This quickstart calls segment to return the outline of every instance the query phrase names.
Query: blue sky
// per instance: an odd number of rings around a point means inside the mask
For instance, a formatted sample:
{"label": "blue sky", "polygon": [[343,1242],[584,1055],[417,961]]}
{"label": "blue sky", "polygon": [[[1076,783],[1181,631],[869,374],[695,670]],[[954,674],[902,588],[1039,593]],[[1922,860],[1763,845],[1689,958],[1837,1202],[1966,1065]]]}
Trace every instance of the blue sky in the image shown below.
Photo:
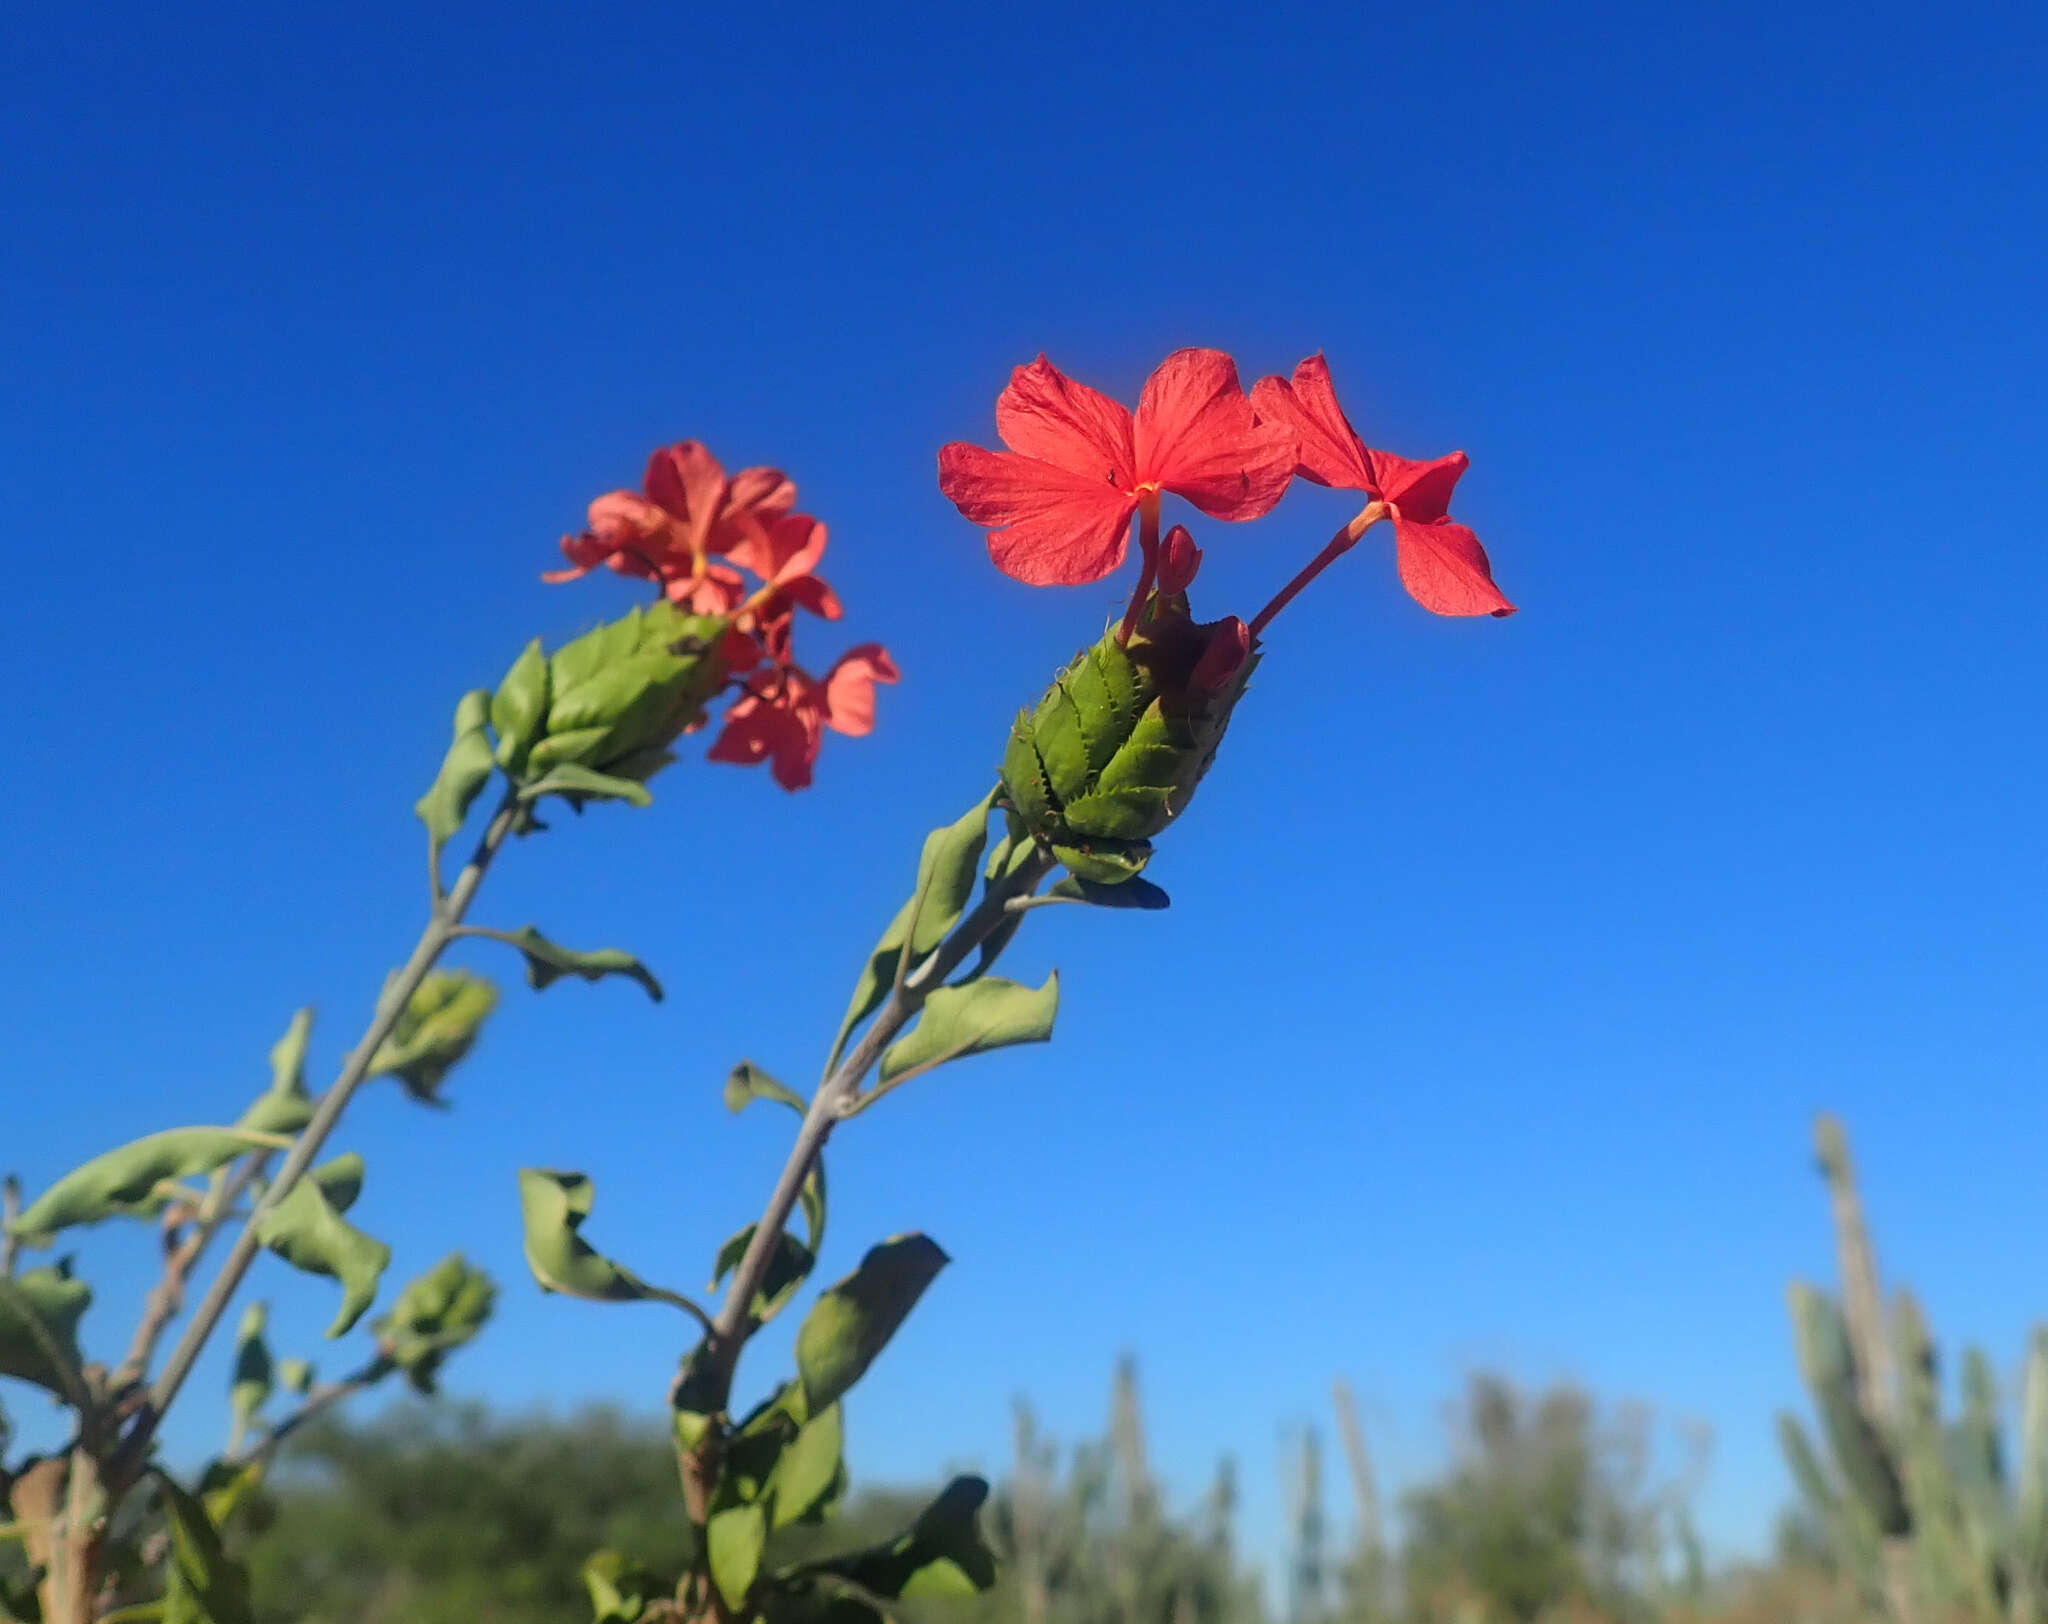
{"label": "blue sky", "polygon": [[[1059,1038],[918,1083],[845,1133],[833,1156],[835,1272],[881,1233],[925,1227],[956,1259],[852,1409],[853,1466],[873,1478],[1004,1459],[1013,1393],[1066,1438],[1097,1426],[1116,1350],[1140,1354],[1163,1469],[1191,1497],[1220,1451],[1239,1456],[1252,1544],[1276,1538],[1278,1443],[1350,1376],[1387,1471],[1410,1481],[1440,1456],[1439,1404],[1470,1367],[1574,1377],[1716,1429],[1706,1528],[1723,1550],[1759,1546],[1784,1491],[1770,1415],[1799,1397],[1781,1290],[1830,1266],[1824,1207],[1804,1154],[1813,1109],[1844,1111],[1864,1159],[1883,1263],[1922,1292],[1938,1331],[2015,1365],[2041,1293],[2042,996],[2039,543],[2045,504],[2041,15],[2037,8],[1441,6],[1427,12],[1285,5],[1111,8],[298,8],[195,14],[41,8],[0,57],[0,476],[14,539],[0,635],[9,687],[7,1155],[34,1186],[119,1138],[239,1108],[292,1008],[319,1005],[316,1067],[332,1069],[421,920],[419,794],[458,693],[630,600],[615,582],[544,588],[557,536],[668,439],[787,468],[835,537],[826,568],[850,609],[808,652],[879,637],[905,669],[868,741],[831,740],[810,793],[692,761],[659,780],[652,811],[605,810],[510,854],[477,917],[641,952],[672,989],[658,1009],[625,984],[511,987],[443,1118],[374,1089],[345,1126],[372,1166],[360,1214],[411,1272],[459,1245],[500,1274],[504,1311],[449,1386],[506,1402],[659,1401],[684,1330],[669,1311],[543,1301],[521,1269],[512,1173],[528,1162],[586,1169],[598,1182],[592,1236],[651,1277],[691,1287],[773,1177],[783,1124],[725,1117],[717,1086],[739,1056],[808,1082],[866,947],[905,891],[919,836],[983,790],[1011,715],[1108,614],[1119,586],[1036,592],[1000,578],[933,484],[940,442],[991,438],[995,391],[1037,352],[1124,398],[1178,344],[1226,347],[1251,378],[1323,348],[1366,438],[1410,455],[1471,451],[1458,503],[1523,612],[1509,622],[1433,620],[1403,597],[1377,536],[1284,616],[1217,770],[1152,870],[1177,899],[1166,916],[1039,916],[1011,952],[1018,975],[1063,972]],[[1257,527],[1208,525],[1199,607],[1248,613],[1349,514],[1342,495],[1302,489]],[[146,1240],[109,1232],[86,1246],[104,1289],[88,1331],[117,1352],[146,1276]],[[329,1291],[269,1264],[258,1281],[294,1349],[317,1338]],[[196,1454],[221,1419],[206,1395],[170,1434]]]}

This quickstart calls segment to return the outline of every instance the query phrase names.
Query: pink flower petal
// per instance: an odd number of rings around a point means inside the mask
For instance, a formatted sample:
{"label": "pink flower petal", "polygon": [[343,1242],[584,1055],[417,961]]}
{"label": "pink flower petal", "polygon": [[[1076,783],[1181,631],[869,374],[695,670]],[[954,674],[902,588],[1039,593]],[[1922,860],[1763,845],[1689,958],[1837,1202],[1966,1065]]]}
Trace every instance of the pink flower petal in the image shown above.
{"label": "pink flower petal", "polygon": [[1271,510],[1290,484],[1296,463],[1296,440],[1291,431],[1277,424],[1259,425],[1230,357],[1216,350],[1187,348],[1169,355],[1146,381],[1135,421],[1139,482],[1157,484],[1181,496],[1212,517],[1230,520],[1253,519]]}
{"label": "pink flower petal", "polygon": [[942,491],[969,520],[987,529],[990,555],[1003,572],[1031,585],[1073,585],[1097,581],[1119,567],[1127,550],[1129,520],[1137,505],[1134,498],[1103,480],[1089,478],[1041,460],[958,442],[940,448],[939,481]]}
{"label": "pink flower petal", "polygon": [[1486,553],[1472,530],[1444,518],[1424,523],[1397,514],[1394,523],[1399,574],[1405,587],[1418,603],[1437,614],[1451,616],[1491,615],[1502,618],[1516,611],[1494,583]]}
{"label": "pink flower petal", "polygon": [[1296,473],[1323,486],[1366,490],[1372,481],[1364,447],[1336,399],[1327,363],[1320,353],[1299,362],[1290,381],[1273,375],[1259,380],[1250,394],[1255,412],[1262,421],[1280,424],[1292,432],[1299,442]]}
{"label": "pink flower petal", "polygon": [[1033,363],[1016,369],[997,401],[996,420],[999,435],[1011,450],[1114,488],[1129,489],[1135,484],[1132,418],[1123,405],[1064,375],[1042,355]]}

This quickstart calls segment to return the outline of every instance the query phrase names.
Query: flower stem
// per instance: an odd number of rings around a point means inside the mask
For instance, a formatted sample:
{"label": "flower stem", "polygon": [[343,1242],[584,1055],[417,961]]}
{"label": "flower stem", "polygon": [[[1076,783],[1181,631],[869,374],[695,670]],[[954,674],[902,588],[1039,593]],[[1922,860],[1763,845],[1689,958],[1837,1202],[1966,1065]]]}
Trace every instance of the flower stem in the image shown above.
{"label": "flower stem", "polygon": [[1160,498],[1155,491],[1141,499],[1139,514],[1140,522],[1141,574],[1117,634],[1118,646],[1127,644],[1145,604],[1151,595],[1157,576],[1159,542]]}
{"label": "flower stem", "polygon": [[131,1429],[118,1447],[110,1474],[116,1492],[133,1482],[146,1458],[155,1432],[261,1248],[257,1223],[289,1195],[321,1150],[358,1087],[366,1079],[375,1056],[456,931],[496,853],[515,826],[519,810],[515,789],[509,789],[469,860],[440,905],[433,910],[409,960],[380,997],[365,1034],[347,1058],[336,1082],[322,1096],[310,1122],[292,1145],[276,1175],[248,1217],[220,1269],[138,1411]]}
{"label": "flower stem", "polygon": [[1371,526],[1388,515],[1386,504],[1373,500],[1338,531],[1312,561],[1289,582],[1259,613],[1251,623],[1249,630],[1253,639],[1319,574],[1354,545]]}

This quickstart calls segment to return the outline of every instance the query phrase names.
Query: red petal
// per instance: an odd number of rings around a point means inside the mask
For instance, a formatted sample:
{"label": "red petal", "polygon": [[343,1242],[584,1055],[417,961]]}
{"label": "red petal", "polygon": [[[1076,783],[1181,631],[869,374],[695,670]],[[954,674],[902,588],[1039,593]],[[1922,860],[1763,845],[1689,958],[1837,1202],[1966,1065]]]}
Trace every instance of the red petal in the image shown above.
{"label": "red petal", "polygon": [[1136,417],[1138,481],[1174,491],[1214,518],[1241,520],[1259,517],[1275,506],[1293,477],[1297,446],[1293,433],[1278,424],[1259,425],[1230,357],[1212,349],[1182,349],[1167,357],[1146,382]]}
{"label": "red petal", "polygon": [[778,586],[810,572],[822,557],[828,537],[825,524],[806,514],[790,514],[763,528],[730,551],[732,561],[760,576],[766,585]]}
{"label": "red petal", "polygon": [[779,469],[763,466],[744,469],[731,477],[727,495],[728,505],[734,509],[744,510],[771,524],[793,508],[797,493],[794,483]]}
{"label": "red petal", "polygon": [[1367,450],[1373,479],[1372,494],[1397,507],[1408,519],[1425,524],[1446,518],[1456,482],[1469,466],[1469,459],[1462,450],[1430,461],[1414,461],[1376,450]]}
{"label": "red petal", "polygon": [[642,485],[647,497],[677,518],[691,522],[696,529],[706,528],[717,512],[724,495],[725,481],[722,467],[700,442],[688,440],[658,450],[652,455]]}
{"label": "red petal", "polygon": [[895,683],[901,674],[883,646],[870,642],[848,650],[827,673],[823,687],[824,722],[846,736],[865,736],[873,730],[875,711],[874,685],[878,682]]}
{"label": "red petal", "polygon": [[1170,596],[1184,592],[1197,575],[1203,555],[1184,526],[1174,525],[1161,542],[1156,587],[1159,593]]}
{"label": "red petal", "polygon": [[1122,563],[1127,548],[1129,520],[1137,500],[1100,478],[1092,479],[1033,458],[955,442],[939,451],[939,487],[969,520],[989,529],[989,551],[1000,570],[1033,586],[1085,584],[1105,577]]}
{"label": "red petal", "polygon": [[1491,615],[1502,618],[1516,611],[1493,582],[1488,557],[1473,531],[1446,518],[1422,524],[1398,513],[1394,522],[1399,573],[1405,587],[1416,601],[1436,614],[1451,616]]}
{"label": "red petal", "polygon": [[1109,486],[1129,490],[1135,484],[1132,418],[1123,405],[1064,375],[1042,356],[1028,366],[1017,368],[997,401],[996,420],[999,435],[1012,451]]}
{"label": "red petal", "polygon": [[1296,473],[1316,483],[1339,488],[1366,490],[1372,481],[1364,447],[1335,398],[1327,362],[1320,353],[1302,360],[1295,368],[1291,382],[1274,375],[1257,381],[1250,396],[1259,419],[1285,426],[1299,441]]}
{"label": "red petal", "polygon": [[806,575],[784,583],[778,590],[778,596],[823,619],[835,620],[842,617],[843,607],[831,587],[818,576]]}

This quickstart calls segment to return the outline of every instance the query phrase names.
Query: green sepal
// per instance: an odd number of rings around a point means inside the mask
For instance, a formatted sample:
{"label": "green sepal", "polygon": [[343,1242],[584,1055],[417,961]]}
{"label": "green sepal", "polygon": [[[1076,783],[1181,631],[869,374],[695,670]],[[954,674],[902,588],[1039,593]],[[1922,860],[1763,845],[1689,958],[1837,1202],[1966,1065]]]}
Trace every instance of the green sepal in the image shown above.
{"label": "green sepal", "polygon": [[256,1302],[245,1308],[238,1327],[230,1385],[231,1412],[238,1428],[246,1427],[269,1399],[274,1385],[274,1366],[265,1337],[267,1313],[264,1303]]}
{"label": "green sepal", "polygon": [[523,649],[488,702],[490,724],[497,737],[494,761],[515,776],[521,773],[547,713],[550,695],[550,663],[537,637]]}
{"label": "green sepal", "polygon": [[93,1296],[89,1284],[73,1276],[70,1258],[0,1279],[0,1374],[66,1394],[82,1362],[77,1340],[78,1325]]}
{"label": "green sepal", "polygon": [[1058,976],[1055,970],[1041,987],[1033,988],[1000,977],[986,976],[959,985],[938,987],[927,997],[915,1027],[883,1053],[878,1068],[878,1083],[888,1085],[967,1056],[1021,1044],[1050,1041],[1058,1005]]}
{"label": "green sepal", "polygon": [[579,1232],[594,1206],[594,1186],[589,1178],[579,1173],[529,1168],[519,1171],[525,1255],[533,1276],[543,1290],[598,1302],[665,1301],[704,1321],[703,1311],[686,1298],[648,1282],[594,1250]]}
{"label": "green sepal", "polygon": [[470,1051],[499,998],[497,986],[488,979],[462,971],[435,970],[428,973],[371,1061],[370,1076],[389,1075],[397,1079],[410,1097],[422,1104],[443,1107],[439,1091],[447,1076]]}
{"label": "green sepal", "polygon": [[491,743],[485,728],[490,702],[489,695],[481,689],[465,695],[456,708],[452,740],[432,786],[416,804],[415,812],[427,829],[436,854],[460,829],[477,797],[491,776],[495,765]]}
{"label": "green sepal", "polygon": [[580,952],[566,948],[544,936],[531,924],[501,935],[524,956],[528,984],[538,991],[571,974],[592,983],[611,975],[623,975],[638,983],[656,1003],[664,999],[663,987],[651,971],[637,957],[618,949],[600,949]]}
{"label": "green sepal", "polygon": [[914,963],[943,941],[964,912],[979,871],[979,860],[987,842],[987,818],[997,792],[993,789],[958,819],[929,832],[922,847],[914,889],[873,949],[857,983],[834,1046],[835,1057],[851,1032],[887,998],[906,951]]}
{"label": "green sepal", "polygon": [[259,1241],[295,1267],[335,1279],[343,1289],[343,1302],[325,1334],[332,1339],[345,1334],[371,1305],[380,1279],[391,1258],[391,1248],[345,1221],[318,1182],[310,1176],[299,1179],[277,1205],[259,1214],[254,1224]]}
{"label": "green sepal", "polygon": [[557,650],[549,662],[549,696],[544,735],[533,744],[521,772],[525,780],[539,779],[566,762],[613,774],[625,763],[644,776],[657,754],[702,716],[704,702],[721,687],[725,675],[718,651],[722,621],[684,613],[663,600],[599,627]]}
{"label": "green sepal", "polygon": [[796,1363],[807,1415],[817,1415],[840,1398],[858,1381],[897,1330],[948,1259],[937,1244],[921,1233],[894,1236],[869,1250],[856,1270],[818,1297],[801,1326],[796,1341]]}
{"label": "green sepal", "polygon": [[435,1393],[438,1373],[447,1356],[479,1335],[495,1304],[496,1288],[489,1275],[469,1264],[460,1252],[455,1252],[407,1284],[394,1301],[390,1311],[371,1323],[381,1350],[404,1373],[415,1392],[429,1396]]}
{"label": "green sepal", "polygon": [[237,1128],[198,1127],[164,1130],[99,1155],[56,1181],[7,1226],[23,1245],[40,1248],[50,1245],[58,1231],[118,1216],[145,1217],[155,1214],[177,1193],[179,1180],[209,1173],[249,1151],[265,1147],[261,1137]]}
{"label": "green sepal", "polygon": [[776,1577],[786,1579],[845,1580],[869,1595],[890,1600],[971,1596],[991,1590],[999,1575],[998,1560],[979,1530],[978,1513],[988,1494],[988,1484],[978,1477],[964,1476],[953,1479],[903,1536],[883,1545],[798,1565]]}

